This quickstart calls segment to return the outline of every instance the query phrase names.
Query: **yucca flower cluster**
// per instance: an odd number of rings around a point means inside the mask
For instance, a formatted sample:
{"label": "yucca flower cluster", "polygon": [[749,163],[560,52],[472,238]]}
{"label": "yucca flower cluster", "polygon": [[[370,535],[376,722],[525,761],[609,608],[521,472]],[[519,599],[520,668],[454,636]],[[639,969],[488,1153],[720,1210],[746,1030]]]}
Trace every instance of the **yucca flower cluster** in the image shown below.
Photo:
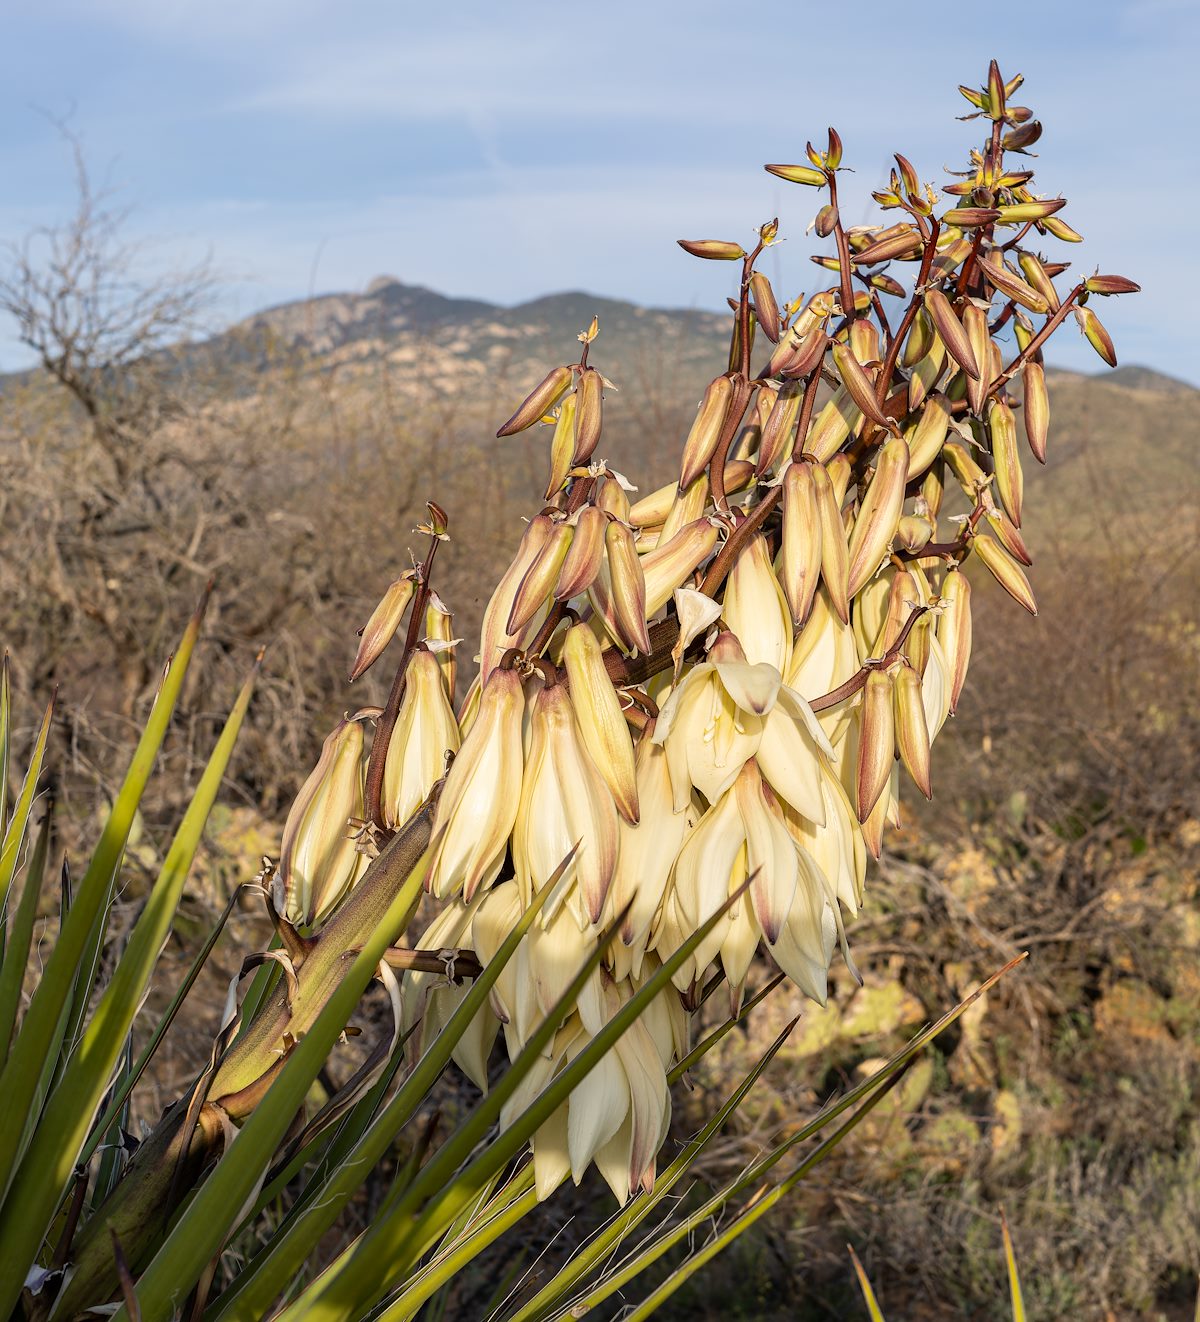
{"label": "yucca flower cluster", "polygon": [[[671,1112],[666,1073],[688,1050],[688,1014],[721,983],[736,1014],[757,955],[765,955],[813,1001],[825,1002],[830,963],[839,942],[852,971],[844,925],[862,905],[868,854],[877,858],[909,788],[932,795],[931,748],[962,693],[972,650],[970,567],[977,563],[1029,612],[1036,613],[1023,532],[1024,483],[1018,418],[1034,458],[1044,462],[1049,417],[1042,348],[1070,312],[1106,362],[1116,357],[1088,299],[1137,289],[1122,277],[1092,275],[1061,295],[1054,281],[1067,267],[1035,250],[1043,239],[1078,240],[1060,215],[1065,199],[1035,195],[1025,157],[1041,128],[993,64],[985,88],[961,90],[991,131],[965,172],[938,194],[901,155],[877,202],[900,217],[891,225],[843,227],[837,198],[843,146],[834,130],[804,164],[766,166],[775,176],[825,193],[814,227],[836,250],[815,260],[837,283],[781,305],[756,261],[779,237],[777,220],[761,226],[751,250],[724,240],[680,241],[694,257],[742,264],[728,367],[707,386],[682,447],[677,479],[643,497],[599,456],[608,383],[590,359],[600,327],[583,330],[578,361],[553,368],[498,431],[501,438],[539,426],[548,434],[549,482],[484,612],[475,674],[456,713],[452,620],[431,586],[434,558],[448,520],[430,505],[429,554],[392,585],[364,630],[352,679],[376,660],[409,616],[403,656],[387,707],[367,709],[338,725],[289,816],[274,892],[279,921],[303,933],[320,927],[354,885],[370,855],[432,795],[437,796],[425,887],[444,906],[401,965],[405,1019],[428,1042],[532,904],[541,912],[454,1055],[481,1089],[498,1034],[514,1058],[590,956],[605,952],[574,1009],[504,1112],[517,1115],[707,919],[719,918],[654,1004],[533,1139],[539,1196],[595,1163],[620,1201],[650,1185]],[[892,274],[894,262],[916,268],[909,291]]]}

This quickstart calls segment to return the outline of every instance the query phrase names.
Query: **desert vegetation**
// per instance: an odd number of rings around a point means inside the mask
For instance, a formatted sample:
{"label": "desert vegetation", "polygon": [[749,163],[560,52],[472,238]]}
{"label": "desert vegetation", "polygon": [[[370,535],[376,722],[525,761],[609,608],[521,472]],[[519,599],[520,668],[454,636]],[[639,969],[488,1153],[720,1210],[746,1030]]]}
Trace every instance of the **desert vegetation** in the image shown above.
{"label": "desert vegetation", "polygon": [[[79,213],[12,256],[0,292],[42,368],[3,385],[6,803],[5,1077],[13,1105],[4,1142],[5,1308],[22,1317],[66,1316],[112,1299],[127,1316],[557,1317],[580,1300],[598,1316],[833,1317],[865,1309],[844,1245],[852,1243],[888,1317],[1007,1316],[999,1208],[1007,1213],[1030,1317],[1190,1316],[1200,1253],[1200,1027],[1195,572],[1184,546],[1196,523],[1195,392],[1047,373],[1041,346],[1068,317],[1115,363],[1096,305],[1132,282],[1083,274],[1069,291],[1039,245],[1078,237],[1025,175],[1039,127],[994,66],[985,87],[964,89],[988,139],[939,200],[899,156],[878,229],[843,228],[836,133],[803,164],[768,167],[817,204],[829,288],[788,305],[754,268],[780,222],[763,225],[757,246],[689,239],[688,251],[741,269],[731,348],[713,318],[660,319],[647,352],[603,307],[534,342],[501,335],[482,372],[450,327],[342,342],[296,312],[191,340],[211,276],[199,269],[148,286],[132,277],[118,210],[80,174]],[[731,707],[730,747],[786,698],[793,757],[751,751],[727,773],[680,710],[688,685]],[[717,885],[683,848],[728,803],[742,835]],[[568,1107],[654,1113],[615,1161],[591,1114],[591,1151]],[[509,759],[452,845],[489,721]],[[634,827],[665,849],[622,878]],[[179,625],[203,594],[209,605],[162,672]],[[549,770],[535,811],[525,804],[540,749]],[[544,998],[518,1011],[512,968]],[[655,575],[674,537],[687,556]],[[57,684],[53,723],[32,715]],[[1177,493],[1164,520],[1161,474]]]}

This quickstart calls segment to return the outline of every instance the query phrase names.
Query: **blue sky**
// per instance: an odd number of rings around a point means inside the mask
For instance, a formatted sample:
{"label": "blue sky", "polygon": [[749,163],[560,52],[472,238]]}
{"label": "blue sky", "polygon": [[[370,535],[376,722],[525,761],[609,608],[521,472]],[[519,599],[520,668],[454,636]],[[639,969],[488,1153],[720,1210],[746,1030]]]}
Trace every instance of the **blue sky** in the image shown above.
{"label": "blue sky", "polygon": [[[122,188],[133,232],[154,242],[158,262],[211,256],[223,279],[217,321],[310,292],[360,288],[381,271],[443,291],[509,303],[568,288],[668,306],[722,307],[730,270],[684,256],[676,237],[750,238],[752,227],[778,212],[788,240],[767,265],[782,297],[817,287],[805,233],[816,195],[765,176],[761,163],[803,159],[804,142],[835,123],[846,142],[843,213],[855,224],[875,218],[868,192],[885,177],[892,150],[904,150],[925,176],[941,182],[980,135],[955,87],[982,79],[989,56],[1027,77],[1020,96],[1045,122],[1036,188],[1071,199],[1066,213],[1088,240],[1066,252],[1078,269],[1117,272],[1141,281],[1144,294],[1097,304],[1125,362],[1143,362],[1200,383],[1200,336],[1185,300],[1170,295],[1170,272],[1191,265],[1190,219],[1198,213],[1194,109],[1195,55],[1200,46],[1200,5],[1193,0],[1047,0],[1037,5],[926,7],[862,0],[853,5],[690,3],[416,3],[400,0],[46,0],[7,9],[0,75],[0,241],[63,215],[71,200],[70,159],[47,116],[70,116],[96,173]],[[1089,372],[1103,366],[1069,324],[1050,359]],[[0,368],[23,360],[9,327],[0,326]],[[1156,221],[1160,240],[1141,238]]]}

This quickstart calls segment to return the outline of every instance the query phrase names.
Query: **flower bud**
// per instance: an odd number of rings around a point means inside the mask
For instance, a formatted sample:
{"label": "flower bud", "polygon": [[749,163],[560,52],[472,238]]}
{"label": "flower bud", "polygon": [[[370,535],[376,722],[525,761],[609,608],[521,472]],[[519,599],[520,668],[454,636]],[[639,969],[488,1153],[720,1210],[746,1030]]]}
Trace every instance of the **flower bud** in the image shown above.
{"label": "flower bud", "polygon": [[949,429],[951,418],[950,403],[944,394],[935,393],[926,400],[915,425],[907,431],[905,437],[910,449],[909,471],[914,477],[924,472],[940,453]]}
{"label": "flower bud", "polygon": [[989,282],[998,290],[1032,312],[1043,314],[1049,310],[1049,304],[1044,296],[1010,271],[999,258],[991,259],[981,256],[978,260],[979,265]]}
{"label": "flower bud", "polygon": [[551,442],[550,474],[543,498],[549,501],[562,490],[569,476],[575,451],[575,424],[579,393],[573,392],[564,398],[559,407]]}
{"label": "flower bud", "polygon": [[973,503],[989,482],[986,475],[962,443],[958,441],[949,441],[943,446],[942,455],[959,482],[964,492]]}
{"label": "flower bud", "polygon": [[821,464],[812,464],[811,469],[815,501],[820,530],[821,572],[832,609],[843,624],[849,621],[849,552],[840,507],[841,494],[828,469]]}
{"label": "flower bud", "polygon": [[921,793],[928,799],[932,798],[930,774],[930,739],[923,699],[921,674],[909,664],[901,668],[894,681],[896,745],[903,764]]}
{"label": "flower bud", "polygon": [[778,343],[781,331],[781,321],[778,304],[768,279],[762,272],[754,272],[749,280],[750,292],[753,298],[755,317],[767,338],[773,343]]}
{"label": "flower bud", "polygon": [[820,207],[814,222],[814,227],[818,236],[824,238],[833,233],[839,222],[839,209],[834,203],[830,202]]}
{"label": "flower bud", "polygon": [[679,485],[681,491],[685,490],[705,468],[714,453],[722,431],[726,424],[733,401],[733,386],[728,376],[721,376],[712,381],[706,389],[684,446]]}
{"label": "flower bud", "polygon": [[569,552],[574,536],[574,528],[565,520],[554,521],[540,550],[524,575],[514,597],[506,626],[507,635],[516,637],[543,607],[547,605],[557,584],[564,561]]}
{"label": "flower bud", "polygon": [[928,354],[918,361],[912,370],[909,382],[909,410],[914,411],[920,408],[923,402],[930,392],[937,387],[945,371],[947,353],[941,338],[935,334],[933,343]]}
{"label": "flower bud", "polygon": [[315,926],[327,918],[367,865],[365,856],[358,852],[350,822],[363,816],[363,727],[359,721],[343,719],[325,739],[319,759],[293,803],[285,824],[275,882],[283,896],[282,914],[292,925]]}
{"label": "flower bud", "polygon": [[453,636],[453,617],[437,593],[431,591],[425,617],[425,638],[429,650],[436,656],[448,697],[452,699],[455,691],[457,669],[456,646],[462,640]]}
{"label": "flower bud", "polygon": [[637,556],[632,529],[617,520],[610,520],[605,535],[606,564],[591,590],[592,599],[612,636],[627,652],[648,654],[650,650],[647,621],[645,576],[641,559]]}
{"label": "flower bud", "polygon": [[885,237],[881,235],[854,254],[853,261],[856,266],[872,265],[895,259],[902,260],[917,256],[923,249],[923,241],[918,231],[912,225],[902,225]]}
{"label": "flower bud", "polygon": [[932,320],[927,311],[922,306],[915,316],[900,358],[901,365],[906,368],[912,368],[929,352],[933,345],[935,334]]}
{"label": "flower bud", "polygon": [[1066,205],[1065,197],[1021,202],[999,207],[998,225],[1018,225],[1033,221],[1045,221]]}
{"label": "flower bud", "polygon": [[821,326],[814,326],[802,335],[798,332],[798,326],[794,326],[781,339],[768,364],[766,375],[779,375],[789,380],[804,378],[811,374],[822,360],[829,343],[829,337]]}
{"label": "flower bud", "polygon": [[1017,128],[1003,135],[1001,146],[1004,151],[1023,153],[1024,149],[1032,145],[1040,138],[1042,131],[1041,121],[1029,120]]}
{"label": "flower bud", "polygon": [[789,465],[783,478],[781,555],[779,580],[795,626],[802,627],[810,612],[821,569],[821,528],[812,463],[802,462]]}
{"label": "flower bud", "polygon": [[571,384],[573,373],[569,366],[553,368],[526,398],[509,420],[498,429],[496,437],[504,437],[521,432],[536,423],[552,409],[566,393]]}
{"label": "flower bud", "polygon": [[530,747],[512,842],[517,879],[527,901],[551,879],[562,860],[578,845],[572,865],[582,907],[575,915],[581,928],[600,919],[615,866],[618,841],[617,814],[609,792],[582,743],[572,701],[566,687],[556,683],[540,691],[532,706]]}
{"label": "flower bud", "polygon": [[657,545],[661,546],[674,537],[679,530],[698,519],[703,515],[710,493],[710,482],[708,472],[703,470],[681,494],[676,487],[672,505],[663,523]]}
{"label": "flower bud", "polygon": [[678,495],[678,484],[673,481],[650,493],[632,505],[625,521],[636,529],[647,529],[660,527],[667,517]]}
{"label": "flower bud", "polygon": [[930,289],[925,292],[924,303],[940,338],[950,355],[970,378],[979,379],[980,369],[969,338],[945,294],[939,289]]}
{"label": "flower bud", "polygon": [[708,260],[737,260],[746,256],[745,250],[735,242],[729,241],[707,240],[696,241],[678,240],[678,245],[691,255]]}
{"label": "flower bud", "polygon": [[989,406],[988,422],[994,466],[995,487],[1003,507],[1015,526],[1020,527],[1023,502],[1024,481],[1018,452],[1015,417],[1011,408],[1000,400],[993,400]]}
{"label": "flower bud", "polygon": [[1048,233],[1062,241],[1075,243],[1082,242],[1083,236],[1060,218],[1055,215],[1042,222],[1042,227]]}
{"label": "flower bud", "polygon": [[675,590],[684,585],[685,581],[711,554],[718,540],[718,529],[707,519],[698,519],[686,525],[669,540],[660,540],[659,545],[641,559],[645,582],[645,607],[647,619],[653,617],[671,598]]}
{"label": "flower bud", "polygon": [[728,629],[736,636],[750,664],[766,663],[782,674],[786,670],[791,653],[792,624],[787,602],[774,571],[766,539],[762,534],[755,534],[745,544],[735,560],[726,585],[723,616]]}
{"label": "flower bud", "polygon": [[629,729],[613,686],[606,672],[600,646],[590,625],[578,624],[567,630],[562,655],[584,746],[605,781],[622,816],[633,825],[640,820],[634,761],[634,751]]}
{"label": "flower bud", "polygon": [[951,713],[956,712],[968,670],[972,643],[971,588],[969,579],[959,569],[946,573],[941,589],[941,610],[936,622],[936,636],[946,661],[950,689],[948,706]]}
{"label": "flower bud", "polygon": [[868,486],[853,527],[849,545],[849,596],[854,597],[876,572],[887,551],[895,532],[902,511],[909,459],[908,447],[904,439],[894,438],[884,444],[879,454],[874,476]]}
{"label": "flower bud", "polygon": [[960,228],[975,228],[989,225],[999,218],[1000,212],[994,208],[970,207],[956,207],[946,212],[942,218],[942,223]]}
{"label": "flower bud", "polygon": [[604,558],[604,540],[609,517],[594,505],[583,506],[576,517],[574,534],[561,569],[554,595],[556,600],[564,601],[586,592],[599,574]]}
{"label": "flower bud", "polygon": [[874,380],[865,370],[848,347],[835,343],[832,350],[834,361],[845,387],[859,410],[879,426],[888,428],[892,425],[876,401]]}
{"label": "flower bud", "polygon": [[829,460],[840,448],[852,431],[856,432],[863,422],[863,415],[853,400],[846,385],[842,385],[835,392],[832,398],[822,407],[804,440],[802,452],[822,462]]}
{"label": "flower bud", "polygon": [[382,802],[384,822],[390,829],[402,826],[423,802],[436,782],[446,773],[446,754],[457,752],[460,742],[459,729],[448,699],[437,657],[429,651],[422,649],[413,653],[406,670],[404,695],[385,757]]}
{"label": "flower bud", "polygon": [[991,508],[985,515],[986,521],[1001,544],[1013,557],[1026,566],[1032,565],[1032,559],[1020,531],[1002,509]]}
{"label": "flower bud", "polygon": [[827,176],[823,170],[803,165],[768,164],[763,167],[768,172],[786,181],[816,187],[823,187],[827,181]]}
{"label": "flower bud", "polygon": [[1084,282],[1087,293],[1107,296],[1141,292],[1141,286],[1123,276],[1115,275],[1096,275],[1088,277]]}
{"label": "flower bud", "polygon": [[967,376],[967,397],[972,413],[978,416],[982,413],[992,377],[990,358],[990,341],[986,312],[972,301],[964,306],[962,324],[970,344],[973,358],[980,370],[975,374]]}
{"label": "flower bud", "polygon": [[797,381],[786,381],[774,397],[770,411],[763,426],[756,467],[756,475],[760,480],[770,474],[780,462],[790,455],[795,442],[797,424],[805,390]]}
{"label": "flower bud", "polygon": [[1060,304],[1058,294],[1044,264],[1034,253],[1020,252],[1018,256],[1018,262],[1027,282],[1044,300],[1049,310],[1056,311]]}
{"label": "flower bud", "polygon": [[1031,614],[1036,616],[1038,612],[1035,598],[1027,577],[1019,566],[1001,547],[995,540],[984,533],[971,538],[971,548],[1003,589]]}
{"label": "flower bud", "polygon": [[1075,309],[1075,317],[1078,325],[1098,355],[1112,368],[1117,367],[1117,357],[1114,344],[1109,334],[1094,312],[1089,307]]}
{"label": "flower bud", "polygon": [[485,682],[508,648],[520,645],[538,627],[536,614],[517,630],[510,632],[507,626],[520,587],[530,567],[534,564],[554,529],[555,523],[548,514],[543,513],[530,520],[513,561],[500,580],[485,610],[482,624],[479,656],[482,676]]}
{"label": "flower bud", "polygon": [[1027,360],[1022,369],[1023,385],[1023,411],[1025,431],[1031,451],[1039,463],[1045,463],[1049,423],[1049,400],[1046,387],[1044,366],[1039,362]]}
{"label": "flower bud", "polygon": [[401,624],[415,590],[416,573],[410,570],[403,574],[390,585],[361,632],[361,641],[349,675],[350,683],[360,677],[378,658],[386,648]]}
{"label": "flower bud", "polygon": [[572,466],[584,466],[590,459],[600,438],[602,422],[602,400],[603,380],[600,373],[590,367],[581,372],[577,392],[578,401],[575,413],[575,433]]}
{"label": "flower bud", "polygon": [[439,803],[432,832],[426,889],[442,900],[461,892],[468,904],[479,889],[491,886],[504,862],[520,799],[524,759],[522,729],[525,704],[520,679],[513,670],[493,670],[481,689],[478,712],[449,771]]}
{"label": "flower bud", "polygon": [[887,785],[895,753],[895,732],[891,676],[885,669],[874,669],[869,675],[864,688],[860,720],[855,792],[856,813],[860,822],[865,822]]}
{"label": "flower bud", "polygon": [[896,542],[906,550],[914,554],[920,552],[935,535],[935,526],[929,517],[914,514],[902,516],[897,527]]}
{"label": "flower bud", "polygon": [[599,477],[592,499],[595,504],[612,518],[628,524],[631,506],[626,491],[615,477]]}

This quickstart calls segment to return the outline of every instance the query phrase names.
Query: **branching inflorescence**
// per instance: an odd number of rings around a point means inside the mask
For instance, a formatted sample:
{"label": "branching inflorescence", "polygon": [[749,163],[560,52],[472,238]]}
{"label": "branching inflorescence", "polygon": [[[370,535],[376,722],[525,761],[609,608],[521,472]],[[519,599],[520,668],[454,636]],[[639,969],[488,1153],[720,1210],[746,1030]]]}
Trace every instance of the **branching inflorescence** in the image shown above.
{"label": "branching inflorescence", "polygon": [[[476,676],[454,716],[454,639],[424,562],[393,585],[367,626],[352,678],[377,659],[412,605],[405,650],[388,710],[380,716],[365,780],[361,718],[340,725],[291,813],[276,889],[280,920],[309,929],[333,910],[362,869],[343,824],[365,823],[359,850],[387,836],[438,791],[426,888],[446,904],[418,945],[485,963],[573,849],[573,859],[455,1058],[482,1088],[498,1032],[514,1057],[614,922],[619,932],[543,1062],[510,1105],[518,1109],[568,1063],[692,931],[727,906],[708,937],[674,974],[674,985],[538,1133],[533,1146],[540,1194],[595,1162],[620,1200],[650,1183],[670,1112],[667,1071],[687,1051],[687,1011],[722,981],[736,1010],[755,954],[762,949],[811,999],[824,1002],[831,954],[862,901],[868,854],[879,856],[887,824],[897,822],[903,781],[931,796],[930,748],[962,692],[973,642],[968,565],[977,561],[1026,611],[1037,613],[1022,530],[1024,489],[1017,416],[1035,459],[1044,462],[1049,415],[1042,348],[1070,313],[1106,363],[1116,355],[1088,300],[1138,289],[1123,277],[1093,275],[1060,294],[1054,282],[1067,266],[1035,251],[1042,239],[1080,240],[1060,215],[1066,199],[1035,195],[1028,151],[1042,131],[993,63],[984,89],[960,89],[991,132],[942,200],[902,155],[875,201],[900,218],[888,226],[843,227],[837,195],[843,145],[834,129],[804,164],[766,166],[776,177],[826,193],[814,226],[836,251],[813,259],[834,284],[781,306],[756,261],[778,238],[778,221],[763,225],[751,251],[726,240],[680,241],[694,257],[742,263],[727,370],[709,383],[682,448],[678,479],[632,504],[627,481],[598,459],[606,380],[589,360],[599,327],[583,331],[578,362],[552,369],[497,433],[500,438],[543,425],[551,438],[545,506],[533,516],[484,613]],[[403,980],[406,1012],[428,1038],[466,992],[416,953]],[[431,505],[431,549],[446,535],[446,517]],[[909,293],[893,273],[900,266],[916,271]]]}

